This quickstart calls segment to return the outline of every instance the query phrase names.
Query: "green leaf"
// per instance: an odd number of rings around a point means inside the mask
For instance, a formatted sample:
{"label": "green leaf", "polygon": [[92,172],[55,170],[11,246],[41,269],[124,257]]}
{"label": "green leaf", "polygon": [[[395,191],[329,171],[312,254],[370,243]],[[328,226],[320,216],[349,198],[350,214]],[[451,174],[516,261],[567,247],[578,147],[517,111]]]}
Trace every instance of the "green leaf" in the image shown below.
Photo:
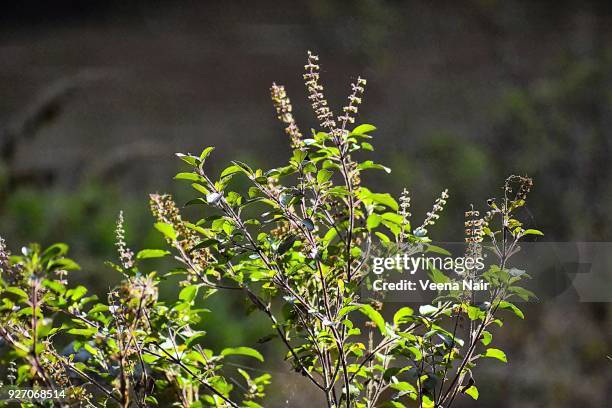
{"label": "green leaf", "polygon": [[199,242],[194,246],[190,248],[190,252],[192,252],[198,249],[200,249],[207,248],[219,243],[219,241],[215,239],[211,238],[209,239],[205,239]]}
{"label": "green leaf", "polygon": [[377,327],[383,336],[387,334],[386,325],[384,319],[381,314],[377,311],[370,305],[359,305],[357,309],[375,323]]}
{"label": "green leaf", "polygon": [[95,313],[106,312],[110,309],[109,308],[107,305],[101,304],[97,304],[91,309],[90,309],[88,313]]}
{"label": "green leaf", "polygon": [[481,335],[482,337],[480,341],[482,342],[482,344],[486,346],[490,344],[492,340],[492,335],[491,333],[487,331],[483,331]]}
{"label": "green leaf", "polygon": [[430,315],[436,313],[438,310],[438,308],[432,305],[423,305],[419,307],[419,314],[424,315]]}
{"label": "green leaf", "polygon": [[181,290],[179,294],[179,299],[184,301],[187,302],[191,302],[196,298],[199,287],[198,285],[189,285]]}
{"label": "green leaf", "polygon": [[95,328],[73,328],[69,330],[68,329],[67,333],[86,337],[90,337],[97,333],[97,329]]}
{"label": "green leaf", "polygon": [[362,149],[365,150],[370,151],[374,151],[373,145],[367,142],[363,142],[360,144]]}
{"label": "green leaf", "polygon": [[242,171],[241,168],[236,165],[230,165],[221,172],[220,178],[223,178],[237,173]]}
{"label": "green leaf", "polygon": [[323,169],[324,170],[320,170],[317,174],[317,182],[318,184],[322,184],[328,181],[329,181],[333,174],[331,171]]}
{"label": "green leaf", "polygon": [[450,282],[451,279],[447,276],[441,271],[437,269],[432,267],[428,272],[428,274],[431,278],[434,283],[443,283]]}
{"label": "green leaf", "polygon": [[250,178],[254,173],[254,171],[245,163],[238,161],[232,161],[233,164],[239,167],[239,169],[249,176]]}
{"label": "green leaf", "polygon": [[65,286],[57,281],[45,280],[44,279],[43,284],[46,287],[57,293],[61,293],[65,292]]}
{"label": "green leaf", "polygon": [[195,344],[200,344],[204,338],[205,338],[206,334],[205,332],[199,332],[194,334],[193,334],[188,338],[186,339],[185,343],[188,348],[190,348]]}
{"label": "green leaf", "polygon": [[209,194],[209,192],[207,188],[200,184],[196,183],[192,183],[191,186],[197,191],[205,195]]}
{"label": "green leaf", "polygon": [[420,361],[422,358],[422,352],[415,346],[411,346],[406,348],[412,353],[413,356],[415,361]]}
{"label": "green leaf", "polygon": [[97,348],[94,347],[88,343],[85,343],[82,347],[92,355],[98,355],[99,352]]}
{"label": "green leaf", "polygon": [[196,166],[198,162],[199,159],[198,158],[191,155],[186,155],[182,153],[175,153],[177,154],[175,155],[188,164],[192,166]]}
{"label": "green leaf", "polygon": [[449,251],[441,247],[435,245],[429,244],[427,244],[425,248],[426,248],[426,252],[430,253],[429,252],[438,254],[451,257],[452,255]]}
{"label": "green leaf", "polygon": [[422,408],[435,408],[435,404],[433,400],[428,396],[424,394],[423,396],[422,394],[422,402],[421,404]]}
{"label": "green leaf", "polygon": [[544,233],[536,229],[528,229],[524,231],[523,231],[522,235],[524,236],[529,235],[535,235],[544,236]]}
{"label": "green leaf", "polygon": [[414,312],[412,308],[408,307],[402,307],[395,313],[393,319],[395,326],[397,326],[408,321],[410,321],[413,319],[407,319],[407,318],[412,316]]}
{"label": "green leaf", "polygon": [[485,353],[483,357],[494,358],[507,363],[507,358],[505,353],[501,350],[494,348],[488,348]]}
{"label": "green leaf", "polygon": [[301,163],[306,159],[307,155],[307,151],[298,149],[297,149],[293,151],[293,154],[291,160],[299,164],[300,163]]}
{"label": "green leaf", "polygon": [[200,159],[203,163],[207,158],[212,152],[215,148],[216,147],[206,147],[202,152],[200,156]]}
{"label": "green leaf", "polygon": [[374,232],[374,233],[382,242],[386,243],[390,242],[390,241],[389,237],[382,233],[378,231]]}
{"label": "green leaf", "polygon": [[74,261],[68,258],[62,258],[54,261],[49,264],[48,266],[50,270],[57,270],[61,269],[69,271],[72,270],[79,270],[80,266]]}
{"label": "green leaf", "polygon": [[83,286],[77,286],[76,288],[68,290],[66,294],[66,296],[71,298],[72,300],[76,301],[83,297],[87,292],[87,289]]}
{"label": "green leaf", "polygon": [[537,296],[532,292],[524,288],[517,286],[513,286],[508,288],[508,290],[525,301],[527,301],[530,299],[537,299]]}
{"label": "green leaf", "polygon": [[407,382],[401,381],[403,382],[398,382],[390,384],[390,388],[394,389],[401,392],[405,394],[409,394],[414,393],[415,397],[417,394],[417,392],[415,387],[411,384]]}
{"label": "green leaf", "polygon": [[519,277],[525,274],[526,272],[527,271],[516,268],[512,268],[507,272],[513,277]]}
{"label": "green leaf", "polygon": [[373,202],[384,205],[396,211],[398,210],[398,205],[396,201],[390,194],[386,193],[370,193],[369,197]]}
{"label": "green leaf", "polygon": [[484,317],[484,312],[479,308],[471,305],[467,307],[467,311],[469,319],[473,321],[474,320],[480,319]]}
{"label": "green leaf", "polygon": [[382,219],[383,219],[398,225],[402,225],[404,221],[404,218],[400,215],[396,213],[392,212],[386,212],[381,215]]}
{"label": "green leaf", "polygon": [[463,392],[471,397],[475,400],[477,400],[479,396],[479,393],[477,388],[475,388],[477,387],[473,385],[471,386],[463,391]]}
{"label": "green leaf", "polygon": [[501,301],[499,304],[499,308],[502,309],[510,310],[517,316],[522,319],[524,319],[524,315],[523,313],[518,307],[511,303],[506,301]]}
{"label": "green leaf", "polygon": [[371,231],[372,230],[379,226],[382,220],[381,216],[375,213],[373,213],[368,216],[366,223],[367,229]]}
{"label": "green leaf", "polygon": [[362,124],[353,129],[352,134],[358,135],[362,135],[373,131],[377,129],[376,127],[370,124]]}
{"label": "green leaf", "polygon": [[63,243],[57,243],[48,247],[41,255],[41,259],[50,259],[50,258],[63,256],[67,254],[69,248],[67,244]]}
{"label": "green leaf", "polygon": [[172,240],[176,240],[178,235],[177,234],[172,225],[165,223],[161,223],[159,222],[154,224],[155,229],[156,229],[160,232],[167,238]]}
{"label": "green leaf", "polygon": [[165,250],[157,249],[146,249],[139,251],[137,255],[137,259],[142,259],[159,258],[163,257],[169,254],[170,254],[170,252]]}
{"label": "green leaf", "polygon": [[6,292],[12,293],[26,299],[28,298],[28,294],[24,291],[21,289],[17,287],[9,287],[5,289],[5,293]]}
{"label": "green leaf", "polygon": [[324,245],[328,245],[333,239],[337,237],[337,230],[334,228],[330,228],[323,237],[322,242]]}
{"label": "green leaf", "polygon": [[221,351],[221,355],[225,357],[229,355],[240,355],[252,357],[262,362],[264,361],[264,359],[260,352],[252,348],[248,347],[237,347],[233,348],[227,348]]}
{"label": "green leaf", "polygon": [[173,179],[179,180],[183,180],[196,181],[196,182],[201,181],[201,177],[198,175],[194,173],[184,172],[183,172],[176,174]]}
{"label": "green leaf", "polygon": [[368,160],[364,162],[359,164],[357,168],[360,170],[372,169],[376,169],[385,171],[387,173],[391,173],[391,169],[387,167],[380,164],[375,163],[370,160]]}

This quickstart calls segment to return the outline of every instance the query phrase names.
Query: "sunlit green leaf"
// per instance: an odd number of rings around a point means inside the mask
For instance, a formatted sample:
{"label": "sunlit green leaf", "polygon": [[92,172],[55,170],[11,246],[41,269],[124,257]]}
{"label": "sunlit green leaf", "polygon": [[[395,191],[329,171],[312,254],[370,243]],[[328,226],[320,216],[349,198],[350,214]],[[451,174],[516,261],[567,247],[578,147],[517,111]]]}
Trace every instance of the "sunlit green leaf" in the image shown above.
{"label": "sunlit green leaf", "polygon": [[248,347],[237,347],[233,348],[227,348],[221,351],[221,356],[238,355],[247,356],[252,357],[262,362],[264,361],[264,359],[260,352],[252,348]]}
{"label": "sunlit green leaf", "polygon": [[499,360],[503,362],[507,362],[507,358],[505,353],[501,350],[494,348],[488,348],[483,356],[483,357],[494,358]]}
{"label": "sunlit green leaf", "polygon": [[163,257],[169,254],[170,254],[170,252],[165,250],[157,249],[146,249],[139,251],[137,255],[137,259],[142,259],[159,258]]}

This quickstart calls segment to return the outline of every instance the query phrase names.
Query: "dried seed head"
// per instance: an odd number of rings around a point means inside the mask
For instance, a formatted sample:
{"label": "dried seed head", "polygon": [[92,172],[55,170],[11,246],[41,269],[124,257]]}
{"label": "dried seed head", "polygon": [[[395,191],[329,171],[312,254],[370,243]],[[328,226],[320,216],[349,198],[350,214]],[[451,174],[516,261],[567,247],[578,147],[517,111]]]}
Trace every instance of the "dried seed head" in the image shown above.
{"label": "dried seed head", "polygon": [[471,244],[478,243],[482,242],[483,238],[483,227],[485,223],[484,218],[479,218],[480,214],[479,211],[473,210],[473,204],[470,211],[465,212],[465,217],[466,219],[464,223],[465,229],[465,239],[466,243]]}
{"label": "dried seed head", "polygon": [[297,148],[303,145],[302,135],[296,123],[292,113],[292,106],[290,100],[287,95],[284,86],[273,83],[271,90],[271,99],[276,110],[278,119],[287,125],[285,132],[291,137],[291,145],[293,148]]}
{"label": "dried seed head", "polygon": [[76,406],[91,407],[95,406],[92,401],[94,400],[93,394],[88,391],[84,386],[72,386],[67,388],[67,394],[69,401],[74,401]]}
{"label": "dried seed head", "polygon": [[504,186],[505,193],[510,194],[516,191],[515,198],[511,201],[515,202],[525,200],[528,194],[533,186],[533,181],[531,178],[524,176],[512,175],[506,179]]}
{"label": "dried seed head", "polygon": [[[471,204],[470,210],[465,212],[465,241],[467,245],[464,257],[472,259],[482,258],[483,255],[482,250],[482,243],[484,235],[484,227],[486,224],[485,218],[480,218],[480,212],[475,210]],[[468,270],[467,273],[471,274],[473,270]]]}
{"label": "dried seed head", "polygon": [[47,339],[43,341],[44,347],[44,351],[40,357],[40,362],[45,372],[48,373],[51,378],[58,387],[65,389],[70,386],[69,376],[64,365],[57,357],[57,353],[54,348],[52,342]]}

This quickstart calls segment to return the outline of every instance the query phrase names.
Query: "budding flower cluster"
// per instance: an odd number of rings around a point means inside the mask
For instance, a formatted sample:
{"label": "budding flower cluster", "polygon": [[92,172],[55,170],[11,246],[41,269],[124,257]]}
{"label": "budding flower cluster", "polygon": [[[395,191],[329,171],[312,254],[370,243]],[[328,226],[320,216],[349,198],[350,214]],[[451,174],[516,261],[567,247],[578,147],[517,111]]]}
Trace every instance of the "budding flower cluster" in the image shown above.
{"label": "budding flower cluster", "polygon": [[156,283],[151,277],[140,275],[132,279],[124,280],[119,288],[119,298],[122,303],[127,306],[128,311],[136,311],[142,307],[150,307],[158,300],[158,289]]}
{"label": "budding flower cluster", "polygon": [[321,126],[331,131],[337,126],[333,118],[333,114],[330,109],[327,101],[323,93],[324,88],[320,83],[320,68],[318,64],[319,57],[308,50],[308,62],[305,66],[306,73],[303,76],[309,95],[308,97],[315,113],[320,122]]}
{"label": "budding flower cluster", "polygon": [[11,385],[15,385],[14,384],[17,379],[17,377],[18,371],[16,362],[12,361],[11,360],[7,369],[7,378],[9,381],[10,386]]}
{"label": "budding flower cluster", "polygon": [[10,253],[7,248],[6,245],[5,241],[1,236],[0,239],[0,272],[2,272],[7,271],[10,267],[10,263],[9,259],[10,257]]}
{"label": "budding flower cluster", "polygon": [[68,271],[67,271],[64,269],[59,269],[54,272],[57,277],[59,283],[66,285],[68,284],[67,277]]}
{"label": "budding flower cluster", "polygon": [[117,248],[121,264],[124,269],[131,269],[134,265],[134,254],[131,249],[127,247],[125,240],[125,233],[123,211],[119,213],[115,231],[116,237],[116,241],[115,245]]}
{"label": "budding flower cluster", "polygon": [[343,128],[348,123],[353,124],[355,121],[355,117],[358,111],[358,107],[362,101],[362,96],[364,92],[367,81],[359,76],[357,82],[351,84],[352,89],[352,93],[348,96],[349,104],[343,108],[344,115],[338,117],[338,121],[343,123]]}
{"label": "budding flower cluster", "polygon": [[191,250],[196,246],[198,242],[196,234],[190,229],[186,225],[183,221],[175,202],[169,194],[150,194],[150,207],[153,214],[158,221],[172,226],[177,235],[178,242],[176,243],[170,239],[166,238],[169,244],[176,246],[187,256],[191,259],[192,265],[204,269],[208,263],[209,255],[206,249]]}
{"label": "budding flower cluster", "polygon": [[398,238],[401,243],[409,237],[408,231],[410,226],[409,219],[411,216],[410,210],[411,204],[411,199],[409,191],[405,187],[399,197],[400,204],[397,213],[402,217],[401,226],[401,231]]}
{"label": "budding flower cluster", "polygon": [[4,239],[0,236],[0,275],[10,284],[15,284],[23,278],[22,273],[21,265],[11,265],[10,258],[11,254],[7,247]]}
{"label": "budding flower cluster", "polygon": [[415,233],[418,232],[418,235],[427,235],[427,226],[433,226],[440,216],[439,213],[442,212],[449,196],[446,188],[441,194],[435,201],[431,211],[427,212],[425,220],[422,225],[415,230]]}
{"label": "budding flower cluster", "polygon": [[405,187],[403,191],[400,196],[400,207],[399,216],[400,214],[403,218],[405,223],[409,217],[410,218],[411,214],[409,210],[410,210],[411,202],[411,198],[409,192]]}
{"label": "budding flower cluster", "polygon": [[353,161],[352,160],[350,155],[347,155],[346,158],[348,172],[350,179],[351,187],[356,188],[361,184],[360,171],[357,163]]}
{"label": "budding flower cluster", "polygon": [[278,119],[287,125],[285,132],[291,137],[291,146],[294,148],[298,148],[303,144],[302,139],[302,135],[296,123],[292,113],[292,106],[290,100],[287,95],[284,86],[273,83],[271,90],[271,99],[276,110]]}

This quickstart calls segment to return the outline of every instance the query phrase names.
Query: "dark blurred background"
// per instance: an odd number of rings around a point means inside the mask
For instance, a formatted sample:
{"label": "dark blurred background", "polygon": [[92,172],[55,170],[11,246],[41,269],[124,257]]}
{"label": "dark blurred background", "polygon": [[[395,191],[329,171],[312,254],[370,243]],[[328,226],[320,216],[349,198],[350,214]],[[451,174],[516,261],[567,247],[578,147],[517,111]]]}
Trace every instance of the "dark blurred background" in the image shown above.
{"label": "dark blurred background", "polygon": [[[571,1],[529,2],[492,0],[412,2],[370,0],[289,2],[107,1],[25,1],[3,5],[0,22],[0,230],[14,250],[28,242],[68,242],[84,268],[76,277],[101,293],[120,278],[103,266],[103,260],[113,258],[113,223],[121,208],[127,214],[129,242],[136,248],[159,245],[147,208],[147,192],[169,191],[184,199],[187,191],[171,179],[180,166],[173,152],[200,152],[205,145],[217,146],[211,168],[216,171],[233,158],[268,168],[284,163],[289,152],[288,142],[268,98],[272,81],[286,85],[302,130],[314,125],[301,76],[307,49],[320,54],[328,99],[340,109],[357,74],[369,79],[359,122],[376,124],[375,159],[393,168],[392,175],[367,176],[379,191],[399,193],[405,185],[413,194],[414,214],[424,214],[439,191],[447,186],[452,196],[444,218],[432,233],[446,239],[462,239],[463,211],[471,202],[482,206],[509,174],[529,174],[536,182],[528,204],[531,221],[551,241],[609,241],[612,233],[612,5],[608,2]],[[509,321],[496,339],[511,359],[508,366],[485,360],[475,371],[481,395],[476,407],[605,407],[612,396],[612,320],[612,309],[608,303],[557,304],[551,301],[526,307],[526,321]],[[246,317],[242,302],[216,298],[206,324],[213,348],[229,343],[252,345],[254,338],[267,334],[257,315]],[[269,406],[310,407],[313,401],[298,375],[289,375],[282,362],[270,357],[276,379]]]}

